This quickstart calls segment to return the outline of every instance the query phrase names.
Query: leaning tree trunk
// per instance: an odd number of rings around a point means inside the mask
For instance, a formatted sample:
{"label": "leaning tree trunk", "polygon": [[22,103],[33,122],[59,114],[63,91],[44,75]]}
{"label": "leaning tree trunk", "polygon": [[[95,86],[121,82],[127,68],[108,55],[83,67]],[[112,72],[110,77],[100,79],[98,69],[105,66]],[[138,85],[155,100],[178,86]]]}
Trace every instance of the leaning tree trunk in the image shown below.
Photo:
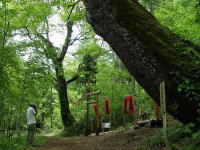
{"label": "leaning tree trunk", "polygon": [[57,61],[57,62],[53,63],[55,64],[56,78],[57,86],[56,88],[58,92],[60,102],[61,112],[62,121],[64,125],[64,127],[65,129],[73,124],[74,120],[73,116],[72,116],[70,111],[68,97],[67,90],[67,86],[66,81],[64,75],[63,65],[62,62]]}
{"label": "leaning tree trunk", "polygon": [[[87,10],[87,20],[92,26],[94,30],[98,35],[102,36],[105,41],[107,41],[137,81],[158,104],[159,102],[159,84],[164,80],[166,84],[167,102],[167,111],[172,115],[183,123],[194,122],[196,125],[199,124],[197,110],[199,106],[198,96],[194,101],[194,97],[186,95],[184,92],[178,92],[177,88],[179,79],[178,76],[188,79],[195,84],[200,82],[198,79],[199,75],[198,70],[199,68],[191,55],[185,53],[186,49],[192,48],[199,54],[199,48],[190,42],[183,39],[158,23],[156,19],[148,12],[135,0],[83,0]],[[193,101],[189,99],[193,97]],[[194,91],[198,93],[200,91]]]}

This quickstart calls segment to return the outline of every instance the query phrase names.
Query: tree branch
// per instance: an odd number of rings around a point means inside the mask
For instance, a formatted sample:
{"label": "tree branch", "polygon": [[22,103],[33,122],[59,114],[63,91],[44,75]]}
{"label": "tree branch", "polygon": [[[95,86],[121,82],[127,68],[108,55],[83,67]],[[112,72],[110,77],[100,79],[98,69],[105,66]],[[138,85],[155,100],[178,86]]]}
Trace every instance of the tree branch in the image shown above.
{"label": "tree branch", "polygon": [[54,47],[50,40],[46,39],[42,34],[36,31],[35,30],[35,35],[41,40],[44,42],[47,47],[53,48]]}
{"label": "tree branch", "polygon": [[68,22],[71,16],[72,12],[74,8],[80,1],[81,0],[79,0],[72,5],[69,6],[73,6],[72,7],[70,11],[68,16],[67,21]]}
{"label": "tree branch", "polygon": [[72,28],[73,26],[73,22],[69,22],[71,21],[67,22],[67,35],[63,46],[62,49],[60,56],[58,57],[58,61],[62,61],[61,62],[63,61],[68,49],[70,41],[71,41],[72,32],[73,32]]}
{"label": "tree branch", "polygon": [[61,62],[63,61],[66,54],[69,46],[70,44],[72,33],[73,32],[72,28],[74,23],[71,21],[70,20],[71,15],[73,11],[73,10],[75,7],[75,6],[81,1],[79,0],[72,5],[69,6],[72,6],[70,11],[66,22],[67,22],[67,35],[63,46],[62,49],[60,56],[58,57],[58,61],[62,61]]}
{"label": "tree branch", "polygon": [[66,83],[67,85],[72,82],[77,80],[79,77],[77,74],[76,76],[75,76],[69,80],[66,81]]}
{"label": "tree branch", "polygon": [[[57,58],[57,54],[56,53],[55,48],[51,42],[51,41],[47,39],[40,33],[36,31],[34,31],[35,35],[43,42],[44,42],[44,43],[46,47],[46,50],[44,47],[45,56],[46,54],[47,58],[49,58],[53,60],[55,60]],[[49,52],[47,52],[48,49]]]}
{"label": "tree branch", "polygon": [[7,3],[6,0],[3,4],[4,8],[4,25],[3,32],[2,45],[1,47],[3,48],[5,46],[6,42],[6,37],[10,24],[10,23],[7,18]]}
{"label": "tree branch", "polygon": [[87,38],[85,38],[81,39],[81,38],[89,33],[89,31],[87,32],[83,33],[85,34],[80,34],[80,33],[72,40],[70,41],[69,45],[73,45],[75,41],[76,42],[78,40],[82,40]]}
{"label": "tree branch", "polygon": [[[109,51],[106,51],[102,53],[100,53],[96,55],[90,59],[88,61],[89,65],[90,64],[100,57],[101,56],[111,51],[112,50],[107,50]],[[84,64],[83,62],[78,65],[78,69],[77,72],[81,71],[82,67]]]}
{"label": "tree branch", "polygon": [[[78,80],[76,79],[80,79],[79,78],[78,72],[81,71],[81,67],[85,64],[84,63],[80,63],[78,67],[77,73],[74,77],[67,81],[66,80],[66,84],[68,84],[72,82]],[[108,51],[107,51],[103,53],[100,53],[94,57],[89,60],[89,64],[90,63],[94,62],[97,58],[104,54],[110,52]]]}
{"label": "tree branch", "polygon": [[27,35],[31,41],[35,41],[34,40],[31,36],[30,31],[28,28],[29,27],[25,27],[26,32],[27,30]]}
{"label": "tree branch", "polygon": [[49,41],[49,26],[48,17],[46,17],[46,19],[45,23],[47,28],[46,31],[46,36]]}

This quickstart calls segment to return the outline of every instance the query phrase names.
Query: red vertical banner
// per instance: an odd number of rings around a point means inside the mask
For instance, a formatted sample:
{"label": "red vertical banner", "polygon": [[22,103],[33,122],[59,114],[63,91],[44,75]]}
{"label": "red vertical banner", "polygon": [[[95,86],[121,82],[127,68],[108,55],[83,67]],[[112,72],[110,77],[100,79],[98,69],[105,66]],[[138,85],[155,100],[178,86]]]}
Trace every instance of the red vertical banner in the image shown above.
{"label": "red vertical banner", "polygon": [[98,119],[100,119],[100,115],[97,107],[97,104],[94,104],[93,106],[95,114]]}
{"label": "red vertical banner", "polygon": [[110,115],[110,105],[109,100],[110,102],[109,98],[106,98],[104,99],[106,111],[106,115]]}
{"label": "red vertical banner", "polygon": [[134,96],[128,96],[129,102],[129,112],[127,113],[131,114],[129,113],[134,113],[135,109],[134,108]]}
{"label": "red vertical banner", "polygon": [[124,114],[128,114],[128,112],[127,108],[129,99],[126,97],[123,99],[124,105]]}

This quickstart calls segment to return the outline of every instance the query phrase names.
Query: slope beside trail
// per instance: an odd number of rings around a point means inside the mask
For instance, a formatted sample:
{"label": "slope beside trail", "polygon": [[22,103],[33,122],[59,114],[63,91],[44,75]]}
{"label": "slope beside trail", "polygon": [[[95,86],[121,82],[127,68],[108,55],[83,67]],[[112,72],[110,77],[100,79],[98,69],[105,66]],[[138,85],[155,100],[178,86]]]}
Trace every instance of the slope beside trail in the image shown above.
{"label": "slope beside trail", "polygon": [[132,150],[136,145],[140,144],[146,140],[149,137],[155,134],[156,130],[157,129],[151,128],[140,128],[142,129],[132,130],[114,131],[102,134],[98,136],[80,137],[46,137],[47,142],[46,144],[42,146],[37,148],[37,150]]}

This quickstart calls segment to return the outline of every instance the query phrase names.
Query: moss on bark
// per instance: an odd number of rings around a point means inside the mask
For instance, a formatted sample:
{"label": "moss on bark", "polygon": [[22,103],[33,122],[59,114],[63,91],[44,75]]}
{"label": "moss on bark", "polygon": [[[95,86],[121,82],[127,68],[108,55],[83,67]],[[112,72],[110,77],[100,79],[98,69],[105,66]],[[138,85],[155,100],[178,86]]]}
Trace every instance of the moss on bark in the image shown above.
{"label": "moss on bark", "polygon": [[[192,66],[195,67],[196,65],[192,60],[194,59],[187,53],[183,50],[179,52],[179,47],[176,47],[177,44],[181,45],[185,45],[184,41],[182,41],[180,37],[177,35],[173,33],[167,28],[159,24],[155,18],[149,13],[140,5],[138,5],[138,2],[133,0],[118,0],[114,1],[114,9],[118,11],[114,14],[117,19],[118,23],[139,39],[146,47],[150,48],[149,51],[151,51],[162,60],[169,66],[169,64],[176,68],[176,70],[181,70],[181,72],[185,71],[186,70],[188,71]],[[186,75],[189,72],[185,72]],[[187,62],[189,63],[184,63]]]}
{"label": "moss on bark", "polygon": [[[198,116],[199,101],[191,101],[190,99],[192,95],[187,96],[186,93],[178,90],[180,83],[185,82],[182,80],[190,80],[191,84],[196,83],[198,87],[200,77],[198,69],[200,64],[198,60],[189,53],[187,51],[188,48],[192,48],[196,51],[199,47],[183,39],[169,30],[169,29],[159,24],[155,18],[149,13],[135,0],[98,0],[99,7],[93,5],[96,0],[84,0],[87,10],[87,19],[97,34],[103,37],[103,39],[107,41],[119,57],[127,68],[137,81],[158,104],[159,102],[159,88],[160,82],[165,81],[166,85],[167,107],[167,111],[176,118],[184,123],[193,122],[197,125],[199,124]],[[176,105],[176,109],[172,109]],[[183,84],[187,87],[188,84]]]}

